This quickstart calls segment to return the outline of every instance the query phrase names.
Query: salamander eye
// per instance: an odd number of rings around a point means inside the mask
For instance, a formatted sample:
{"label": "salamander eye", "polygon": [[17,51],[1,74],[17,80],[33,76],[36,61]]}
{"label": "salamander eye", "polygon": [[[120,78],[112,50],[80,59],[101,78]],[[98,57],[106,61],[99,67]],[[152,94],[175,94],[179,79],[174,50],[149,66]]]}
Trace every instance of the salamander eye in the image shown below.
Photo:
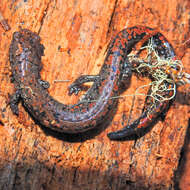
{"label": "salamander eye", "polygon": [[38,47],[40,43],[39,38],[36,38],[30,37],[29,40],[30,45],[35,48],[39,48]]}
{"label": "salamander eye", "polygon": [[35,44],[35,39],[31,38],[30,37],[29,41],[32,46]]}
{"label": "salamander eye", "polygon": [[14,40],[19,41],[19,40],[21,36],[20,32],[14,32],[13,37]]}
{"label": "salamander eye", "polygon": [[39,56],[43,56],[44,54],[44,49],[45,49],[43,45],[41,44],[39,44],[38,49],[38,54]]}

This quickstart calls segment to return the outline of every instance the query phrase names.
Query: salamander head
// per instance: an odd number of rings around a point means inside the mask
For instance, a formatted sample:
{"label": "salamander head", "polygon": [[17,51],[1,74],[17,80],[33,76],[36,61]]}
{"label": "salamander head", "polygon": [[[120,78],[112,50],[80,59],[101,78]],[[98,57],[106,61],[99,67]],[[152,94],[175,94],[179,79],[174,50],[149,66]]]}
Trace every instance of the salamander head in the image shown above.
{"label": "salamander head", "polygon": [[[13,44],[18,47],[14,49],[16,49],[22,51],[33,50],[39,58],[44,55],[44,47],[41,43],[40,45],[40,40],[41,40],[37,33],[31,31],[27,29],[21,29],[19,32],[15,32],[13,35],[12,45]],[[19,52],[18,53],[19,55]]]}

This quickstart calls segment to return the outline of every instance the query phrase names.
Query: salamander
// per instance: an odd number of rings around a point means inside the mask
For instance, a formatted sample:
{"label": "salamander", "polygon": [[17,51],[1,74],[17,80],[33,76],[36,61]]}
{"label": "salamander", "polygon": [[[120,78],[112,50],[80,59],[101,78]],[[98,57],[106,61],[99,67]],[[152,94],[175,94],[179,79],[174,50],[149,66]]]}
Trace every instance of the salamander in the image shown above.
{"label": "salamander", "polygon": [[[98,75],[82,75],[69,86],[69,94],[77,94],[81,89],[83,84],[87,82],[93,82],[92,85],[79,102],[73,105],[66,105],[59,102],[49,95],[48,89],[49,85],[48,81],[43,81],[40,76],[40,72],[43,66],[41,62],[41,58],[44,54],[44,47],[41,43],[38,34],[27,29],[23,29],[13,34],[12,40],[9,51],[9,57],[12,73],[12,81],[15,87],[15,92],[10,98],[10,107],[13,113],[19,115],[18,104],[21,101],[26,110],[29,112],[32,117],[42,125],[56,131],[70,134],[79,133],[90,130],[95,127],[106,119],[116,105],[117,99],[112,97],[118,96],[121,93],[122,89],[131,79],[133,65],[128,59],[128,55],[136,44],[141,41],[146,41],[152,36],[157,49],[160,55],[167,57],[170,56],[175,56],[172,47],[163,36],[162,34],[151,28],[143,26],[135,26],[133,27],[124,29],[118,33],[109,45],[104,63]],[[148,126],[168,106],[168,101],[151,105],[151,100],[147,97],[145,104],[145,108],[142,114],[130,127],[126,127],[118,132],[111,133],[107,134],[110,139],[118,139],[136,133],[137,129]],[[151,110],[151,114],[147,115],[147,110]]]}

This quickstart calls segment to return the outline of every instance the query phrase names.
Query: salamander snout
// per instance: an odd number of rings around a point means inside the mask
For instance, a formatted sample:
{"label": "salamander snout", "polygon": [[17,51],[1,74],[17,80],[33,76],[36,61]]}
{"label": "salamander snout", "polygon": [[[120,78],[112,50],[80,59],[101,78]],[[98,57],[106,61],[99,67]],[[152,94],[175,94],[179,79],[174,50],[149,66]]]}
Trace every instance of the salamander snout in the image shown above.
{"label": "salamander snout", "polygon": [[38,57],[40,57],[44,55],[44,46],[40,43],[41,39],[38,35],[38,34],[27,29],[22,29],[19,31],[14,33],[13,36],[13,41],[16,41],[16,43],[18,46],[19,47],[15,49],[20,49],[20,48],[26,51],[28,51],[28,49],[34,49]]}
{"label": "salamander snout", "polygon": [[14,32],[13,37],[13,39],[19,43],[24,44],[24,43],[28,43],[33,46],[36,44],[40,44],[40,40],[41,40],[37,33],[33,32],[29,31],[31,30],[25,29],[21,29],[20,31]]}

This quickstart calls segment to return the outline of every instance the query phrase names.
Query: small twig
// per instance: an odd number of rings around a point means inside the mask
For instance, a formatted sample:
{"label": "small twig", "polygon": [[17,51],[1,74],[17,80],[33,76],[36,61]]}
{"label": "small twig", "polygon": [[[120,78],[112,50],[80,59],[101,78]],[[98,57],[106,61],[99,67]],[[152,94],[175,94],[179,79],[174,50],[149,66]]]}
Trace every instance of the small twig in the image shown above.
{"label": "small twig", "polygon": [[132,117],[133,107],[134,109],[135,97],[136,97],[135,94],[133,96],[131,108],[129,114],[128,121],[127,122],[127,126],[128,126]]}
{"label": "small twig", "polygon": [[5,31],[6,31],[10,30],[10,27],[7,21],[8,20],[4,18],[1,12],[0,13],[0,23]]}
{"label": "small twig", "polygon": [[54,80],[53,82],[55,83],[60,82],[70,82],[70,80]]}

